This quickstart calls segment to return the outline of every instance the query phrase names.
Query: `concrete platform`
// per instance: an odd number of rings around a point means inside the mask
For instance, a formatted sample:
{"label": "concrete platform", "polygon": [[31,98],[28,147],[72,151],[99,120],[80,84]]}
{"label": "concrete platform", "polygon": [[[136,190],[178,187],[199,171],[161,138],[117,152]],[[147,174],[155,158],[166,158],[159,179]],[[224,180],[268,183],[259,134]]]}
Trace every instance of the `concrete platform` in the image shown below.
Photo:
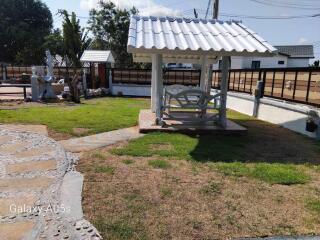
{"label": "concrete platform", "polygon": [[212,122],[203,123],[199,124],[192,124],[185,122],[181,121],[165,120],[166,126],[162,127],[155,124],[156,116],[155,118],[155,113],[152,113],[151,110],[141,110],[139,116],[139,129],[140,133],[159,132],[172,132],[195,133],[212,133],[235,134],[247,134],[247,129],[232,121],[228,120],[227,123],[227,128],[225,129],[217,125]]}

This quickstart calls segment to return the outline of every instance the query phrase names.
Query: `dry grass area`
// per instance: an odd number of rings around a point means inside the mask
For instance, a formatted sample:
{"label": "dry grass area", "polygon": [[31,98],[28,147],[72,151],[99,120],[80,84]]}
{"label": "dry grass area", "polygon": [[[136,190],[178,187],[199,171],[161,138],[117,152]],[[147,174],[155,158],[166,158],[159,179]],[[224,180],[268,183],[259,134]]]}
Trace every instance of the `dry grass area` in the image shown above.
{"label": "dry grass area", "polygon": [[169,167],[158,168],[149,164],[150,160],[158,161],[158,158],[122,157],[111,155],[105,148],[104,150],[84,156],[78,168],[85,176],[83,203],[85,215],[101,232],[106,239],[227,239],[231,237],[246,237],[278,235],[287,235],[320,233],[319,211],[315,211],[307,205],[320,203],[309,202],[320,197],[320,180],[319,175],[314,169],[304,169],[312,178],[311,182],[301,185],[286,185],[270,184],[253,178],[228,176],[218,171],[211,164],[204,164],[181,160],[169,160]]}
{"label": "dry grass area", "polygon": [[83,198],[83,205],[86,218],[94,224],[106,239],[229,239],[241,237],[259,237],[263,236],[320,234],[320,169],[318,165],[320,158],[319,144],[302,136],[276,126],[252,119],[240,114],[230,112],[228,116],[249,128],[248,136],[188,136],[176,134],[151,134],[137,140],[83,154],[77,169],[85,175]]}

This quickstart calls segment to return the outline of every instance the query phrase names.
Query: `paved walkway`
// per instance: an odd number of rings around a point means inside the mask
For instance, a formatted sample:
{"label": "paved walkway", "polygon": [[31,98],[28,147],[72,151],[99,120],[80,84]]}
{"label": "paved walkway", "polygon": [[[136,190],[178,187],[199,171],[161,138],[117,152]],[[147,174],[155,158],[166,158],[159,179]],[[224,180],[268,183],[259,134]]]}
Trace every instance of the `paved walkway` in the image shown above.
{"label": "paved walkway", "polygon": [[132,128],[127,128],[113,131],[94,135],[90,136],[65,140],[58,142],[66,149],[64,150],[76,153],[88,151],[107,146],[112,145],[118,142],[134,139],[143,136],[143,134],[140,134],[138,128],[136,127],[130,127]]}
{"label": "paved walkway", "polygon": [[[47,137],[47,133],[42,126],[26,126],[0,125],[0,240],[33,239],[101,239],[96,229],[92,225],[82,218],[81,199],[82,179],[79,173],[73,171],[73,164],[76,159],[72,154],[66,153],[62,146],[53,140]],[[74,189],[72,199],[78,199],[75,206],[66,188],[70,188]],[[30,131],[39,132],[34,133]]]}

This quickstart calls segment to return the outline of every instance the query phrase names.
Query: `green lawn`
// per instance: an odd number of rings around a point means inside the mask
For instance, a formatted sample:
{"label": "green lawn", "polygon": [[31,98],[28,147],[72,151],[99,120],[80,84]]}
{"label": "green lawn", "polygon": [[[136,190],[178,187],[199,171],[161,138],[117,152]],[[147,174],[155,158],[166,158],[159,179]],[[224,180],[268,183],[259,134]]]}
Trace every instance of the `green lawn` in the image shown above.
{"label": "green lawn", "polygon": [[[82,101],[81,105],[55,104],[44,105],[8,110],[0,110],[0,123],[12,123],[35,124],[43,124],[47,125],[49,129],[53,130],[59,133],[64,133],[72,135],[88,135],[90,134],[104,132],[136,125],[138,120],[138,114],[140,109],[147,108],[149,107],[149,101],[144,99],[124,98],[115,98],[107,97],[105,98]],[[83,133],[77,134],[74,131],[75,128],[87,129]]]}
{"label": "green lawn", "polygon": [[186,160],[194,162],[198,167],[202,164],[206,164],[226,175],[241,177],[248,177],[258,179],[273,184],[282,184],[286,185],[297,184],[302,184],[308,182],[310,178],[304,171],[307,166],[316,167],[320,162],[320,145],[315,141],[275,125],[264,122],[233,111],[228,111],[228,117],[248,128],[248,134],[244,136],[214,134],[206,135],[189,135],[173,133],[152,133],[138,139],[130,141],[128,145],[113,149],[111,152],[119,156],[146,157],[156,157],[168,160],[177,159]]}

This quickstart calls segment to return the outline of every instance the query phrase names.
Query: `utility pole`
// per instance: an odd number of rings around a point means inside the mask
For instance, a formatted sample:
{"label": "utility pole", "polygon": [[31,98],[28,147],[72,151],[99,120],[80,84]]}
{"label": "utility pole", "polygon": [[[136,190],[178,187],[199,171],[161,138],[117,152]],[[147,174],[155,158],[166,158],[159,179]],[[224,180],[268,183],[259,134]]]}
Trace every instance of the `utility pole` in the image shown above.
{"label": "utility pole", "polygon": [[196,9],[194,7],[194,14],[195,18],[198,18],[198,14]]}
{"label": "utility pole", "polygon": [[219,11],[219,0],[214,0],[213,9],[213,19],[218,19]]}

